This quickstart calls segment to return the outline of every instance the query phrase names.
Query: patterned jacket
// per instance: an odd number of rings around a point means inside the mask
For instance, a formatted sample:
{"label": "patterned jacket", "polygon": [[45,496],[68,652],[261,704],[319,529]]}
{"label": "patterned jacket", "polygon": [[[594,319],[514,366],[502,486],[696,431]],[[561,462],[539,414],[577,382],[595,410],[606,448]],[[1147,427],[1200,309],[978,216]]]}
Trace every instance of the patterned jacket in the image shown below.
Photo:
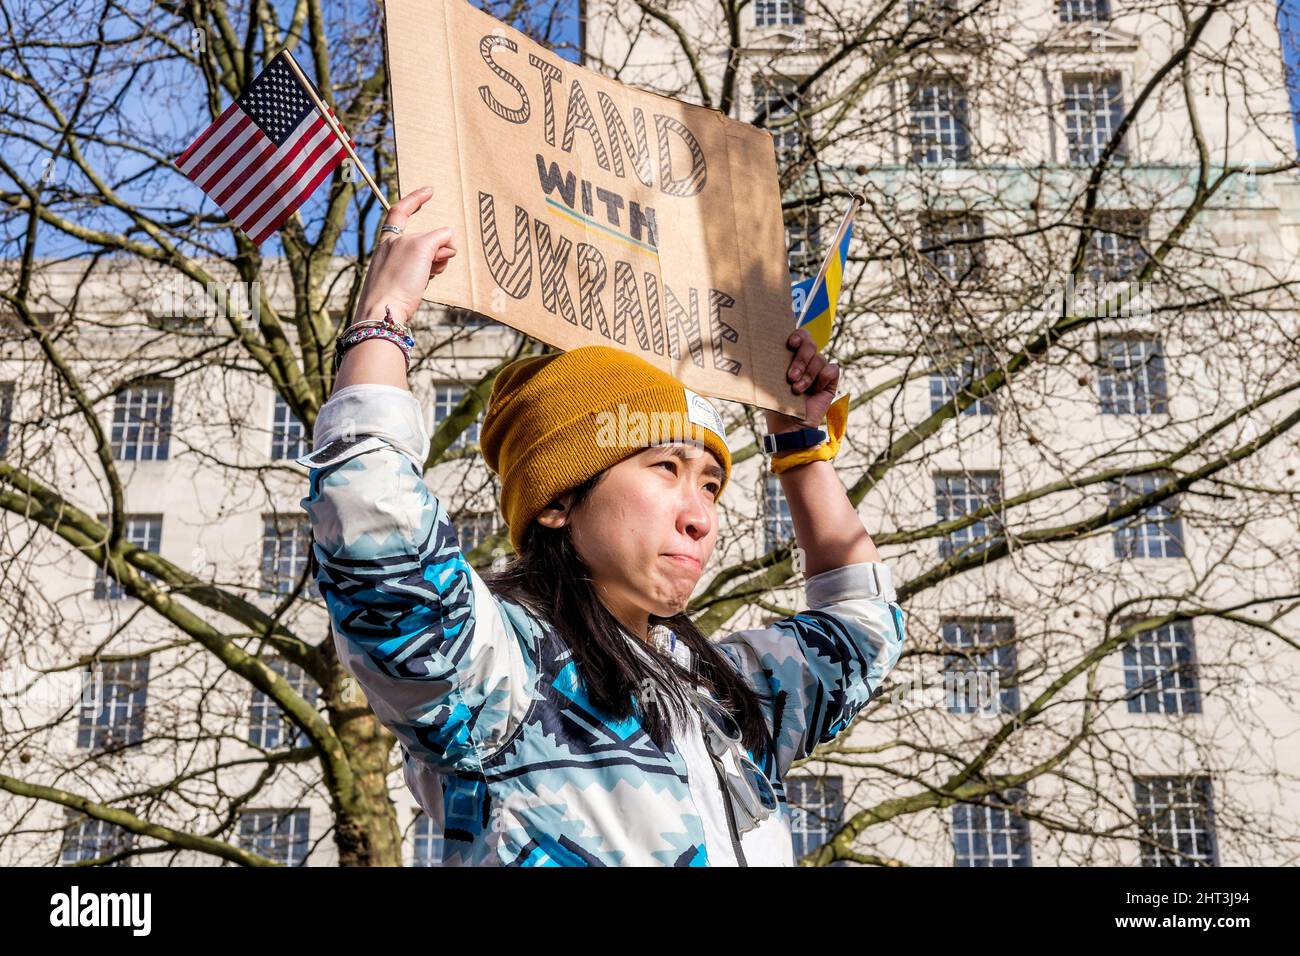
{"label": "patterned jacket", "polygon": [[[765,626],[728,634],[717,645],[763,699],[769,734],[767,749],[750,755],[775,785],[779,811],[737,841],[723,811],[722,787],[704,749],[697,724],[678,730],[661,750],[634,717],[618,720],[589,703],[569,651],[556,631],[515,603],[496,597],[465,559],[447,510],[422,479],[430,442],[419,403],[409,391],[391,386],[364,384],[342,388],[323,406],[316,422],[312,453],[298,460],[309,467],[309,494],[300,501],[312,521],[317,582],[328,609],[339,656],[364,690],[376,715],[401,741],[406,782],[444,837],[444,865],[791,865],[790,814],[782,784],[792,763],[842,732],[897,662],[904,639],[904,620],[886,563],[850,564],[806,579],[808,609]],[[689,650],[662,626],[653,636],[661,648],[688,663]]]}

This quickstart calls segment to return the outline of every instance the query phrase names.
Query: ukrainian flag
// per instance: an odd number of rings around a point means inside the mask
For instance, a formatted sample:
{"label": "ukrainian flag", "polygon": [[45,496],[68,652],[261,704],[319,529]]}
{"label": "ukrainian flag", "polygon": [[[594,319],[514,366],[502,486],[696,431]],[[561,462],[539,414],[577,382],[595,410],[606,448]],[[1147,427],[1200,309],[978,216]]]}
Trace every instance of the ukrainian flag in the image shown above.
{"label": "ukrainian flag", "polygon": [[[831,256],[825,267],[823,280],[813,292],[818,277],[806,279],[792,285],[792,298],[796,317],[802,313],[803,317],[797,327],[807,328],[819,351],[824,350],[829,341],[834,320],[845,269],[852,230],[851,225],[844,232],[837,252]],[[809,304],[808,298],[811,294],[813,298]]]}

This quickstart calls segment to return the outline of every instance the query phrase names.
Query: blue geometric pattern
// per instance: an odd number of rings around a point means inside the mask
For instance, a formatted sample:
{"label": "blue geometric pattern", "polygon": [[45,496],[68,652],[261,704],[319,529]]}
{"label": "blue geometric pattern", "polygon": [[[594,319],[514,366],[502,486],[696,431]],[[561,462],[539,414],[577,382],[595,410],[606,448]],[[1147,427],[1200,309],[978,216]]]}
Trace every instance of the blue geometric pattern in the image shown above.
{"label": "blue geometric pattern", "polygon": [[[682,751],[674,738],[660,749],[635,717],[616,719],[588,700],[570,651],[556,632],[515,603],[494,596],[464,558],[446,508],[423,481],[422,466],[428,447],[418,405],[408,391],[382,386],[353,386],[338,391],[318,414],[312,454],[297,460],[310,467],[308,495],[300,501],[313,523],[316,578],[329,611],[339,658],[358,680],[378,718],[399,738],[407,765],[407,780],[431,820],[443,822],[445,865],[572,866],[709,866],[709,847]],[[809,609],[764,627],[729,634],[718,646],[764,697],[773,752],[751,755],[775,786],[781,814],[788,813],[781,783],[791,763],[843,731],[880,686],[901,652],[905,632],[886,564],[876,562],[844,566],[807,579]]]}

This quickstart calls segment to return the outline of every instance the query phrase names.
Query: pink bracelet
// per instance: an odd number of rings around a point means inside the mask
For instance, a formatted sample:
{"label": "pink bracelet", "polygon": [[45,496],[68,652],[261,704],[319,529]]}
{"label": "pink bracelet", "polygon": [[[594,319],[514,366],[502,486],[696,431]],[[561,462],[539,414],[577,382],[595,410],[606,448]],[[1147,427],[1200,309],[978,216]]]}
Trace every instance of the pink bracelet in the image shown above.
{"label": "pink bracelet", "polygon": [[349,349],[363,341],[374,339],[390,341],[402,349],[404,359],[408,372],[410,363],[410,351],[416,343],[408,328],[392,319],[390,307],[386,306],[383,321],[368,320],[363,324],[351,326],[340,335],[336,342],[334,353],[334,371],[338,371],[345,353]]}

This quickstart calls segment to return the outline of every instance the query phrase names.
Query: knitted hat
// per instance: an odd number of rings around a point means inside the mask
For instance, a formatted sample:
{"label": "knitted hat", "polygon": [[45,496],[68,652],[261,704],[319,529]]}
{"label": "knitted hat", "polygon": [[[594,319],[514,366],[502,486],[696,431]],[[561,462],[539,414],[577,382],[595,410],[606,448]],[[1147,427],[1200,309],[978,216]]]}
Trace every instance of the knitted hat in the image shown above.
{"label": "knitted hat", "polygon": [[732,466],[721,417],[709,401],[645,360],[615,347],[595,345],[518,360],[502,370],[495,380],[480,431],[479,445],[488,467],[501,478],[500,504],[515,551],[521,552],[525,529],[551,500],[648,446],[673,440],[691,441],[714,453],[722,464],[724,489]]}

